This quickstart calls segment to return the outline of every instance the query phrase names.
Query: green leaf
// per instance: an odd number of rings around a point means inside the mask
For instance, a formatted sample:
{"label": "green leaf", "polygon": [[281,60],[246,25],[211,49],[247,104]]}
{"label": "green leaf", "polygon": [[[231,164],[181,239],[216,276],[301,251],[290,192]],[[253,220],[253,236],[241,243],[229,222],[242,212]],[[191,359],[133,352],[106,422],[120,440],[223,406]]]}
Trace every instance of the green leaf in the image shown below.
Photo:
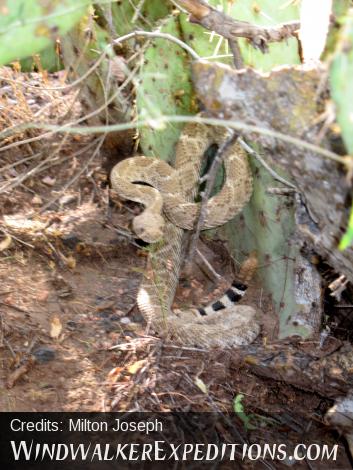
{"label": "green leaf", "polygon": [[233,401],[233,408],[235,413],[244,413],[244,408],[241,402],[243,401],[244,395],[242,394],[237,394]]}
{"label": "green leaf", "polygon": [[244,396],[243,394],[237,394],[233,401],[233,409],[235,413],[236,413],[243,423],[246,430],[252,430],[256,429],[256,426],[253,426],[251,423],[253,416],[252,414],[248,415],[244,412],[244,407],[242,403]]}

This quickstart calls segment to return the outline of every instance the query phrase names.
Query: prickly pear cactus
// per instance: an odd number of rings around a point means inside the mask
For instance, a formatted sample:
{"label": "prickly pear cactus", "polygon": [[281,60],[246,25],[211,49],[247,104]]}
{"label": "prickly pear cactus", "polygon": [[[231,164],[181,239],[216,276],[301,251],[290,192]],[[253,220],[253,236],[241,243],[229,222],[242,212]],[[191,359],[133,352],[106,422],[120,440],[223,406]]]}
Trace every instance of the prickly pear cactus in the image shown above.
{"label": "prickly pear cactus", "polygon": [[[294,214],[284,206],[280,199],[267,195],[266,188],[277,184],[258,163],[252,162],[256,175],[253,199],[243,214],[244,218],[241,224],[238,217],[222,230],[229,242],[235,256],[240,262],[244,255],[255,249],[258,254],[260,267],[259,272],[260,282],[271,295],[275,309],[280,318],[280,337],[292,334],[309,335],[311,330],[288,323],[289,316],[300,309],[295,300],[295,272],[294,265],[295,249],[288,244],[288,240],[294,228]],[[164,114],[181,114],[194,113],[189,81],[188,59],[180,48],[163,40],[155,40],[145,53],[145,63],[142,67],[138,89],[137,108],[140,117],[153,119]],[[272,25],[287,21],[299,19],[298,7],[289,1],[284,7],[282,0],[259,0],[256,4],[251,0],[244,0],[240,3],[211,0],[211,4],[237,19],[265,25]],[[232,64],[232,60],[226,41],[222,38],[197,25],[190,24],[185,13],[167,20],[161,30],[173,34],[192,46],[201,57]],[[277,65],[299,63],[298,46],[296,39],[289,39],[287,43],[271,44],[267,55],[263,55],[260,51],[256,51],[244,40],[239,41],[242,54],[245,64],[264,71],[270,70]],[[141,134],[141,145],[144,153],[169,160],[173,154],[174,146],[180,131],[180,127],[167,125],[164,129],[145,128]]]}
{"label": "prickly pear cactus", "polygon": [[[244,255],[254,250],[257,252],[259,264],[258,277],[261,284],[270,295],[276,312],[279,317],[279,336],[284,337],[296,334],[305,337],[312,333],[311,329],[290,322],[289,318],[301,308],[296,302],[295,289],[295,268],[296,248],[288,242],[294,229],[294,213],[286,205],[283,197],[279,198],[267,193],[267,188],[279,185],[261,165],[252,159],[251,163],[255,177],[253,197],[241,216],[226,225],[224,231],[229,241],[236,259],[241,260]],[[297,6],[292,2],[287,2],[284,8],[282,0],[260,0],[255,3],[250,0],[245,0],[240,3],[236,1],[229,6],[229,13],[238,19],[258,24],[270,26],[279,23],[298,19],[299,13]],[[276,66],[285,64],[293,65],[300,63],[297,41],[293,38],[286,43],[270,44],[268,53],[264,54],[254,49],[244,40],[240,40],[239,44],[245,64],[263,71],[268,71]],[[273,168],[281,174],[288,179],[280,170]]]}
{"label": "prickly pear cactus", "polygon": [[172,6],[172,2],[163,2],[159,0],[150,0],[143,2],[136,2],[136,7],[131,0],[120,0],[122,1],[98,5],[103,12],[105,17],[110,19],[111,24],[118,35],[121,36],[130,32],[134,29],[142,29],[147,31],[155,28],[158,21],[165,18],[170,14]]}
{"label": "prickly pear cactus", "polygon": [[[337,119],[341,129],[343,139],[348,153],[353,157],[353,83],[351,77],[353,77],[353,9],[351,9],[345,18],[343,18],[344,25],[340,32],[340,38],[337,45],[337,49],[331,64],[330,74],[331,94],[336,105]],[[352,209],[347,231],[340,243],[339,248],[343,250],[352,244],[353,240],[353,207]]]}
{"label": "prickly pear cactus", "polygon": [[351,0],[333,0],[332,7],[332,12],[336,19],[335,24],[331,26],[327,38],[325,50],[323,55],[323,59],[330,59],[337,46],[337,43],[340,39],[341,27],[340,23],[343,21],[339,20],[344,17],[348,12],[351,5]]}
{"label": "prickly pear cactus", "polygon": [[21,72],[30,72],[36,69],[39,70],[44,70],[52,73],[62,69],[63,65],[55,43],[51,43],[50,46],[41,51],[41,52],[25,58],[20,61],[21,67]]}
{"label": "prickly pear cactus", "polygon": [[332,97],[335,102],[337,111],[337,119],[341,129],[344,142],[349,153],[353,154],[353,90],[353,83],[350,77],[353,77],[353,10],[352,8],[344,20],[345,24],[340,33],[340,39],[331,66],[330,75],[331,93]]}
{"label": "prickly pear cactus", "polygon": [[[175,144],[179,137],[182,124],[165,123],[163,127],[155,127],[152,119],[165,115],[190,114],[192,105],[191,96],[191,83],[189,74],[188,57],[184,50],[177,45],[162,39],[154,39],[144,54],[144,62],[142,66],[137,89],[137,105],[139,118],[151,120],[151,126],[141,130],[141,145],[143,152],[147,155],[155,156],[167,160],[172,160]],[[177,37],[179,33],[177,18],[169,17],[160,30]]]}
{"label": "prickly pear cactus", "polygon": [[[191,96],[189,58],[180,47],[159,39],[153,41],[145,54],[145,62],[141,70],[138,89],[137,104],[139,116],[144,118],[176,114],[187,114],[195,112],[196,108]],[[232,63],[227,42],[222,37],[215,35],[198,25],[194,25],[189,22],[186,14],[175,15],[163,19],[161,15],[170,13],[157,2],[152,1],[145,3],[143,12],[147,20],[154,20],[160,18],[161,32],[168,32],[181,39],[188,44],[203,58],[215,58],[224,63]],[[280,2],[265,0],[257,4],[263,9],[256,9],[252,1],[246,0],[241,3],[212,0],[209,3],[218,8],[222,8],[225,12],[233,17],[262,24],[270,24],[298,18],[298,11],[296,7],[289,4],[284,8],[278,8]],[[286,63],[299,63],[296,40],[290,39],[287,44],[270,44],[270,53],[265,56],[258,51],[254,51],[245,41],[240,41],[240,47],[245,56],[245,62],[263,70],[268,70],[275,65]],[[182,125],[174,125],[166,124],[165,129],[145,129],[141,131],[141,146],[146,155],[158,155],[164,159],[171,159]],[[130,2],[126,1],[115,7],[116,25],[118,17],[122,15],[131,21],[134,15]],[[127,23],[120,32],[124,33],[128,32]]]}
{"label": "prickly pear cactus", "polygon": [[63,0],[59,2],[55,1],[33,0],[5,0],[0,3],[0,65],[6,64],[14,60],[27,57],[48,47],[59,34],[63,34],[71,28],[81,17],[90,3],[88,0]]}

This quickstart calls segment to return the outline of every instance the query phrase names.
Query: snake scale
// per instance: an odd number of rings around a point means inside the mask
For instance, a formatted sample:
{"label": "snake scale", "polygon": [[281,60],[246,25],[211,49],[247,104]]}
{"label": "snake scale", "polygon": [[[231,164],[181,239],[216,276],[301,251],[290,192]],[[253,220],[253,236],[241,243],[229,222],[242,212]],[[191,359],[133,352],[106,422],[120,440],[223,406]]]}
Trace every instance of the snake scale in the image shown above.
{"label": "snake scale", "polygon": [[[158,334],[169,337],[179,344],[187,346],[212,347],[231,347],[249,344],[258,336],[260,330],[254,307],[235,304],[245,294],[246,286],[234,282],[221,299],[206,307],[181,310],[171,310],[179,278],[186,242],[186,231],[193,228],[200,211],[200,203],[194,202],[197,191],[203,155],[212,143],[219,145],[227,138],[225,128],[210,127],[196,123],[190,123],[185,126],[177,144],[174,168],[160,159],[142,156],[127,158],[113,167],[111,174],[111,185],[121,198],[138,202],[145,206],[145,210],[133,219],[133,229],[138,237],[152,244],[149,252],[146,270],[137,295],[137,304],[146,321]],[[234,143],[227,150],[224,156],[225,180],[221,189],[217,194],[208,200],[204,229],[211,228],[224,224],[243,208],[250,198],[252,191],[252,179],[246,155],[238,143]]]}

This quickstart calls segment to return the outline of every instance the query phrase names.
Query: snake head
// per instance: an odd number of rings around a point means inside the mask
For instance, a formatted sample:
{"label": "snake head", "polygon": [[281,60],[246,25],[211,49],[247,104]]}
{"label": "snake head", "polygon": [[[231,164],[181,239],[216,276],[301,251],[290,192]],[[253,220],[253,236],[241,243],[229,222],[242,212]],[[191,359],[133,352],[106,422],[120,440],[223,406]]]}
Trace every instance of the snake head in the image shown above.
{"label": "snake head", "polygon": [[152,214],[146,211],[141,214],[135,217],[133,221],[133,229],[137,237],[148,243],[154,243],[159,241],[163,238],[164,228],[165,223],[164,219],[161,215],[157,214]]}

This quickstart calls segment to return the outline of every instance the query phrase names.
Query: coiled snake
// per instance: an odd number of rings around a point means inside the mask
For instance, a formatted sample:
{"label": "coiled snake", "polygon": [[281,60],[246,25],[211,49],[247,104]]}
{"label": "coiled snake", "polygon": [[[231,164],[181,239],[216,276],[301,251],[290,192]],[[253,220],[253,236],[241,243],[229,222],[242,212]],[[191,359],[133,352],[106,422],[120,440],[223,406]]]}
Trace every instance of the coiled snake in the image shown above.
{"label": "coiled snake", "polygon": [[[111,173],[111,185],[121,198],[142,203],[145,207],[144,212],[133,219],[133,228],[138,237],[153,244],[148,256],[147,267],[137,295],[137,304],[146,321],[161,335],[167,335],[179,344],[191,346],[210,347],[229,347],[249,344],[257,337],[260,328],[255,316],[256,312],[254,308],[246,305],[235,305],[245,292],[246,286],[234,283],[221,299],[207,307],[173,311],[171,307],[178,282],[185,245],[185,230],[193,229],[200,210],[200,203],[194,202],[199,180],[203,154],[211,144],[221,144],[227,132],[222,128],[209,127],[198,123],[190,123],[185,126],[177,144],[174,168],[162,160],[141,156],[128,158],[114,166]],[[212,228],[224,224],[240,211],[250,198],[252,191],[252,179],[246,154],[236,142],[228,148],[224,157],[225,181],[220,191],[208,201],[204,229]]]}

